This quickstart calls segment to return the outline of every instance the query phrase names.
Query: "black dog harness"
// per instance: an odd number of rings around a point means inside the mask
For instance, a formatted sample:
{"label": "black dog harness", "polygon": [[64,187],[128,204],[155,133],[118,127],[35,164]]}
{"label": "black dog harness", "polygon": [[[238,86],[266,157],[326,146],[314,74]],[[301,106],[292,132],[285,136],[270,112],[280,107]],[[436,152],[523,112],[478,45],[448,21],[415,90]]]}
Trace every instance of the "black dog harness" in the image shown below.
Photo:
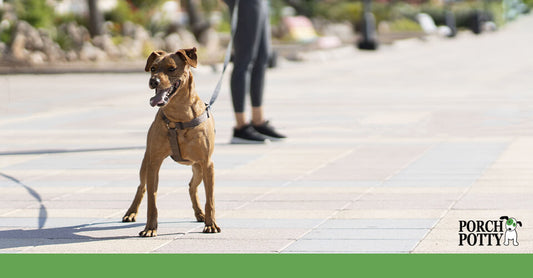
{"label": "black dog harness", "polygon": [[[178,135],[178,131],[187,129],[195,127],[206,121],[210,116],[209,107],[206,103],[206,108],[204,112],[199,116],[188,122],[173,122],[169,120],[166,116],[162,110],[161,112],[161,116],[163,120],[166,124],[168,129],[168,133],[171,150],[172,152],[171,157],[174,161],[179,162],[185,163],[190,162],[182,157],[179,145]],[[170,127],[172,123],[175,127]]]}

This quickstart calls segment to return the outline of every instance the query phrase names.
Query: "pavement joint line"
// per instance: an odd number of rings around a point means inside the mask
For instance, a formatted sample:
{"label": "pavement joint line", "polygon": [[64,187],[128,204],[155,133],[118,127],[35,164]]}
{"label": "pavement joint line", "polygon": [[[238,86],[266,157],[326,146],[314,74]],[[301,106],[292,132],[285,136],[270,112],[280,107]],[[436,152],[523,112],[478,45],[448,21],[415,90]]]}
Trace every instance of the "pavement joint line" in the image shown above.
{"label": "pavement joint line", "polygon": [[326,222],[330,220],[338,214],[343,211],[348,207],[353,204],[357,201],[361,199],[361,198],[375,190],[375,186],[369,188],[362,194],[358,196],[347,202],[344,206],[339,209],[334,210],[331,214],[322,221],[304,233],[296,239],[292,241],[280,249],[277,253],[282,253],[282,252],[293,244],[300,240],[308,234],[314,230],[315,230]]}
{"label": "pavement joint line", "polygon": [[[274,188],[251,200],[244,203],[244,204],[237,207],[230,211],[239,210],[256,201],[274,192],[278,191],[296,181],[300,180],[316,171],[325,167],[331,163],[340,159],[352,153],[360,147],[358,146],[342,153],[339,155],[304,173],[293,179],[284,183],[283,185],[277,188]],[[180,235],[174,239],[164,243],[150,252],[154,252],[160,249],[174,241],[185,236],[193,231],[202,227],[203,223],[190,229],[183,234]],[[340,210],[336,210],[332,215],[315,227],[317,227],[323,223],[343,210],[355,201],[348,201]],[[285,247],[276,253],[280,253],[289,246],[296,241],[293,241]],[[225,214],[231,213],[229,212],[223,213],[216,218],[223,218]],[[305,233],[302,237],[314,229],[314,228]],[[359,198],[363,196],[363,193]],[[370,187],[367,191],[371,189]]]}
{"label": "pavement joint line", "polygon": [[280,190],[295,182],[299,181],[317,171],[325,167],[331,163],[340,159],[352,153],[360,147],[358,146],[343,153],[329,160],[310,170],[305,173],[300,175],[293,179],[285,182],[279,187],[273,188],[270,190],[235,208],[234,210],[238,210],[247,206],[263,198],[268,195]]}
{"label": "pavement joint line", "polygon": [[432,149],[436,146],[442,143],[443,142],[434,142],[426,148],[426,149],[409,161],[402,167],[401,167],[392,173],[383,180],[380,184],[380,186],[382,186],[388,181],[399,174],[421,158],[425,155]]}
{"label": "pavement joint line", "polygon": [[[120,221],[138,185],[138,161],[154,111],[146,105],[147,95],[130,91],[146,91],[145,73],[116,74],[16,75],[0,76],[0,85],[6,92],[0,95],[0,168],[33,188],[26,189],[0,177],[1,206],[0,253],[143,252],[197,253],[202,252],[238,253],[248,251],[256,253],[370,252],[376,248],[408,253],[495,253],[501,250],[474,247],[467,249],[457,249],[457,219],[493,217],[506,210],[516,211],[526,223],[532,216],[527,198],[533,191],[528,170],[533,164],[528,147],[533,145],[533,98],[528,93],[532,87],[530,60],[522,57],[533,40],[530,32],[533,17],[528,15],[497,32],[479,36],[469,33],[454,40],[413,41],[385,48],[374,56],[346,47],[331,61],[323,61],[323,53],[310,55],[304,62],[286,62],[268,76],[273,117],[281,119],[281,125],[293,132],[284,145],[243,148],[226,145],[226,136],[230,136],[233,122],[228,86],[217,109],[219,134],[216,142],[224,169],[217,170],[221,181],[216,196],[220,196],[218,216],[224,235],[201,234],[204,223],[196,222],[189,205],[184,180],[188,178],[189,168],[166,167],[173,178],[160,190],[161,210],[172,209],[160,223],[160,233],[156,239],[143,239],[136,235],[145,225],[145,202],[140,210],[142,216],[134,226]],[[383,222],[387,229],[375,231],[397,241],[358,239],[379,236],[370,230],[349,230],[371,227]],[[336,156],[357,146],[362,148],[318,170],[313,169]],[[518,249],[500,249],[504,252],[530,253],[533,245],[526,239]],[[411,221],[423,218],[424,231],[408,232]],[[211,88],[206,82],[199,82],[197,87],[200,97],[209,95]],[[81,150],[119,149],[123,145],[140,149],[89,153]],[[306,109],[298,112],[290,108],[304,96]],[[216,75],[202,71],[198,79],[216,82]],[[324,74],[332,80],[325,88],[318,77]],[[286,150],[296,152],[285,162]],[[76,112],[71,110],[87,107],[95,110]],[[329,89],[336,92],[333,97],[323,93]],[[40,84],[38,91],[28,78]],[[115,88],[116,81],[129,86]],[[76,225],[95,225],[75,230]],[[184,200],[177,208],[174,199]],[[42,231],[36,229],[47,219]],[[255,174],[254,168],[267,169]],[[103,196],[104,191],[115,195]]]}
{"label": "pavement joint line", "polygon": [[[413,253],[423,240],[427,238],[427,237],[438,225],[446,216],[460,200],[462,200],[466,194],[470,191],[475,183],[495,164],[496,164],[498,159],[496,158],[480,172],[477,178],[472,181],[470,185],[465,188],[465,189],[457,199],[453,200],[451,204],[448,207],[442,214],[436,223],[431,227],[429,229],[422,239],[417,242],[414,247],[409,253]],[[510,148],[512,142],[508,143],[506,147],[500,151],[500,154],[504,153],[505,151],[506,150]]]}
{"label": "pavement joint line", "polygon": [[[112,213],[104,218],[105,219],[112,219],[120,217],[120,215],[124,214],[127,209],[128,208],[122,208],[124,209],[120,209],[116,212]],[[177,187],[172,190],[160,196],[157,196],[158,200],[163,199],[168,196],[174,193],[179,192],[181,188]],[[138,187],[138,186],[133,190],[135,193]],[[143,201],[145,201],[145,196],[143,196]],[[92,187],[95,188],[97,187]]]}
{"label": "pavement joint line", "polygon": [[67,109],[68,110],[55,111],[51,110],[25,116],[17,117],[8,119],[0,120],[0,126],[3,125],[8,124],[25,122],[33,120],[37,118],[41,120],[44,118],[50,118],[64,115],[75,114],[76,114],[93,111],[95,109],[91,107],[81,108],[77,107],[79,108],[73,109],[75,108]]}

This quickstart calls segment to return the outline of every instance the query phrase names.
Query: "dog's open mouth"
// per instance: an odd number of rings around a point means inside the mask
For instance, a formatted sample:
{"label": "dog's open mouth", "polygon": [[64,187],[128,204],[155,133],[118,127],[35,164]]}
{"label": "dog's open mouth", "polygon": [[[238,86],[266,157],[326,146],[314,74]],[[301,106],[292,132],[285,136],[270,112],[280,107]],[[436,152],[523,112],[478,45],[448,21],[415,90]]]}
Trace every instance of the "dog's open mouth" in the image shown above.
{"label": "dog's open mouth", "polygon": [[150,99],[150,104],[153,108],[154,107],[156,106],[161,107],[167,104],[171,97],[177,90],[181,84],[181,80],[180,79],[177,83],[170,87],[165,89],[160,89],[156,88],[155,90],[156,92],[155,96]]}

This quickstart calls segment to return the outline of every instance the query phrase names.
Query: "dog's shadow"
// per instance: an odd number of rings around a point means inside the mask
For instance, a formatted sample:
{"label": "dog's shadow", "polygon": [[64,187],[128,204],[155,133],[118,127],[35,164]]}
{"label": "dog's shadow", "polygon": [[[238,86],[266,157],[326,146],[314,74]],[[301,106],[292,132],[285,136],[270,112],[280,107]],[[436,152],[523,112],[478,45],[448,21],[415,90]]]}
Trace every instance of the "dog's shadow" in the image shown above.
{"label": "dog's shadow", "polygon": [[[146,225],[143,223],[124,223],[116,221],[111,221],[107,222],[102,222],[63,227],[56,227],[36,229],[22,229],[0,230],[0,252],[11,252],[4,249],[12,249],[35,246],[58,245],[73,243],[93,242],[102,241],[139,238],[137,231],[127,236],[104,236],[100,237],[84,235],[92,232],[127,229],[139,227],[139,231]],[[184,235],[184,233],[169,233],[165,234],[160,234],[157,236],[175,236]],[[191,223],[195,221],[175,221],[166,223]],[[19,250],[13,250],[14,253]]]}

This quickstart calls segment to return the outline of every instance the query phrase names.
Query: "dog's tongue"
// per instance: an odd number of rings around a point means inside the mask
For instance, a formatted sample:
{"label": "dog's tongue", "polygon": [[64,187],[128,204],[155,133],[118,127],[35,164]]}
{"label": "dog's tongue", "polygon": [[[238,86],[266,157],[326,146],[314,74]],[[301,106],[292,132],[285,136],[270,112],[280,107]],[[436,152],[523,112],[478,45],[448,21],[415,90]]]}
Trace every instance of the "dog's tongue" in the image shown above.
{"label": "dog's tongue", "polygon": [[166,96],[166,92],[168,91],[164,90],[166,91],[159,91],[161,92],[156,91],[156,95],[150,99],[150,105],[153,107],[157,106],[155,105],[163,104],[166,102],[165,98]]}

